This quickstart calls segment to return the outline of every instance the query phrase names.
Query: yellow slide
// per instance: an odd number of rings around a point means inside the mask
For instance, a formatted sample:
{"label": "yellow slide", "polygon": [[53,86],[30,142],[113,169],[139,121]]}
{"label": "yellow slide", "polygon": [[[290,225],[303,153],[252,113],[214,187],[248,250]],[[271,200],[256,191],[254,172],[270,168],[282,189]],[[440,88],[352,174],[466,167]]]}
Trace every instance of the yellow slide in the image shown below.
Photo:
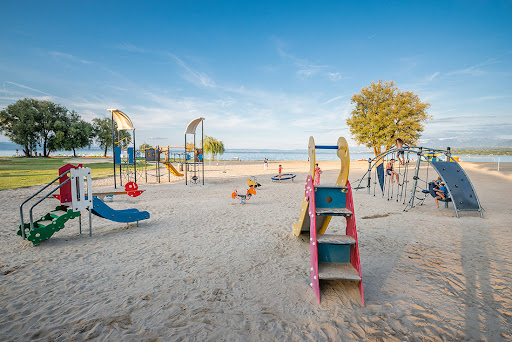
{"label": "yellow slide", "polygon": [[178,172],[172,165],[171,163],[166,163],[164,162],[165,167],[174,175],[179,177],[183,177],[184,176],[183,174]]}
{"label": "yellow slide", "polygon": [[[348,145],[345,138],[339,137],[337,144],[337,155],[341,163],[339,174],[335,184],[337,186],[345,186],[348,179],[350,163]],[[303,232],[309,231],[310,222],[309,213],[309,203],[304,196],[298,222],[292,224],[293,232],[297,237]],[[308,147],[308,151],[310,167],[309,173],[314,179],[315,159],[316,155],[315,150],[315,143],[313,137],[310,137]],[[319,234],[323,234],[327,228],[331,219],[331,216],[319,216],[317,219],[317,226],[321,227],[318,232]]]}

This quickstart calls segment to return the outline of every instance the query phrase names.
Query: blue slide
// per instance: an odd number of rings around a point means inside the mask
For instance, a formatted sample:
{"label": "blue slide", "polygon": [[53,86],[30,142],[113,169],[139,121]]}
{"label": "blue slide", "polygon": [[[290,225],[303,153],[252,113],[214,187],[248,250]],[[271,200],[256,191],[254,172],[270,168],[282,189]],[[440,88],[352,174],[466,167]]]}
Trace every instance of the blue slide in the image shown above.
{"label": "blue slide", "polygon": [[94,195],[93,200],[93,206],[92,213],[98,216],[112,221],[125,223],[141,221],[150,218],[150,214],[146,211],[140,211],[136,209],[116,210],[110,207],[106,204],[100,199]]}

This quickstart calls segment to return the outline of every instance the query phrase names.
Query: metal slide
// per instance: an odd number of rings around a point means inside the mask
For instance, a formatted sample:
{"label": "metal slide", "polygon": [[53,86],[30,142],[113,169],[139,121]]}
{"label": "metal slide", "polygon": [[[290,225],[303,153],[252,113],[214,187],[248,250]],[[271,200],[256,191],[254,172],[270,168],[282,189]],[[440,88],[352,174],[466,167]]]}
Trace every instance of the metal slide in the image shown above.
{"label": "metal slide", "polygon": [[142,221],[150,218],[150,214],[146,211],[140,211],[136,209],[116,210],[110,207],[97,197],[95,195],[93,198],[93,206],[92,213],[100,217],[116,222],[121,222],[125,223]]}

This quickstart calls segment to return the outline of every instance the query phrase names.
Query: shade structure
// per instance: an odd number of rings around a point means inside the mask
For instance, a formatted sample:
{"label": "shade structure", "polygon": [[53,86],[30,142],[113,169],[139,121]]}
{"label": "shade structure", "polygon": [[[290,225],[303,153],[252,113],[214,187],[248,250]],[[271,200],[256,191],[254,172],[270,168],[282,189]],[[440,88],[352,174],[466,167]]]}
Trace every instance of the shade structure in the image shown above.
{"label": "shade structure", "polygon": [[206,118],[200,117],[191,121],[188,125],[186,129],[185,134],[195,134],[197,126]]}
{"label": "shade structure", "polygon": [[107,110],[111,112],[113,117],[117,124],[117,130],[123,130],[127,129],[130,130],[134,130],[133,124],[132,123],[130,119],[126,114],[121,111],[117,109],[109,109]]}

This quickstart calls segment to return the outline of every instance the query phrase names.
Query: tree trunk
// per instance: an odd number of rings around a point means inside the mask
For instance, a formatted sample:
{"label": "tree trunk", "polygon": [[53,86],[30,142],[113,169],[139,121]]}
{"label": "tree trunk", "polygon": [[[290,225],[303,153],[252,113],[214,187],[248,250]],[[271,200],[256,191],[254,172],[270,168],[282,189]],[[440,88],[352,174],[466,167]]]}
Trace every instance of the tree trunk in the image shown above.
{"label": "tree trunk", "polygon": [[105,157],[107,157],[107,148],[109,147],[105,147],[104,156]]}
{"label": "tree trunk", "polygon": [[74,147],[73,150],[74,157],[76,157],[76,151]]}
{"label": "tree trunk", "polygon": [[45,157],[49,156],[47,155],[46,144],[46,139],[44,139],[43,146],[43,156]]}
{"label": "tree trunk", "polygon": [[29,152],[31,152],[28,146],[28,145],[24,147],[23,152],[25,153],[25,157],[31,157],[31,153]]}

